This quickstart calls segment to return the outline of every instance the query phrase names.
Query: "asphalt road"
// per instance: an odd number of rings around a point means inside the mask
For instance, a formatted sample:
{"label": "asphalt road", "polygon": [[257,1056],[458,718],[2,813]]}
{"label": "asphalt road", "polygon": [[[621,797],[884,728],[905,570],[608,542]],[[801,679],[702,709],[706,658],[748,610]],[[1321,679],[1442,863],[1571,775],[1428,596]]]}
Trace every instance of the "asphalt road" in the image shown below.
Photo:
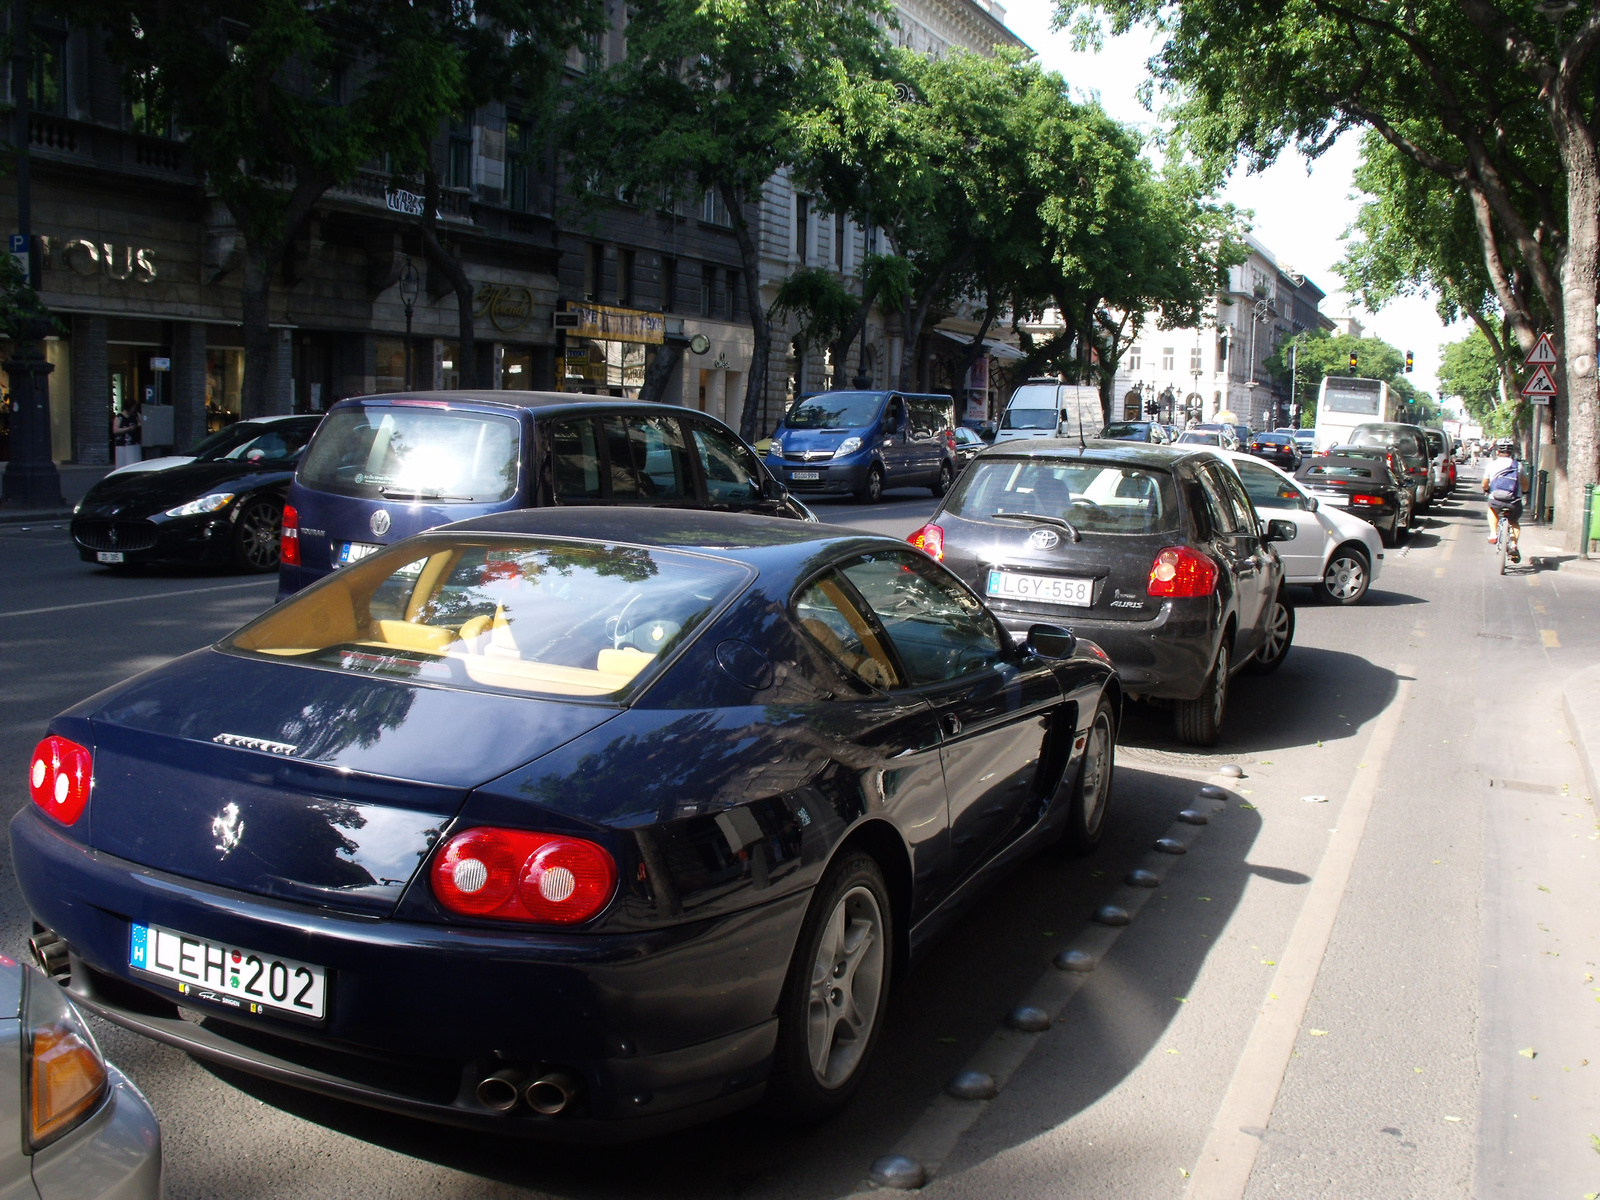
{"label": "asphalt road", "polygon": [[[1002,1016],[1037,982],[1055,951],[1096,935],[1088,920],[1221,763],[1240,763],[1246,773],[1063,1012],[949,1154],[927,1192],[950,1197],[1571,1197],[1600,1191],[1600,1126],[1597,860],[1600,832],[1559,713],[1559,684],[1600,650],[1600,577],[1529,567],[1506,579],[1493,575],[1480,504],[1466,499],[1430,516],[1405,550],[1392,552],[1367,604],[1346,611],[1302,601],[1295,647],[1276,676],[1238,680],[1222,747],[1201,756],[1173,744],[1166,714],[1134,707],[1122,733],[1109,839],[1087,860],[1044,854],[1021,867],[900,983],[873,1074],[853,1108],[827,1127],[793,1134],[746,1114],[660,1141],[601,1151],[504,1142],[360,1109],[209,1068],[175,1051],[100,1024],[103,1048],[147,1093],[164,1125],[169,1197],[308,1197],[817,1198],[850,1195],[875,1157],[928,1131],[927,1110],[950,1075],[991,1044]],[[121,576],[78,562],[59,528],[0,527],[0,770],[8,815],[25,802],[24,766],[51,713],[129,675],[212,641],[271,601],[273,581],[166,571]],[[934,508],[926,494],[902,493],[872,507],[821,501],[822,519],[905,536]],[[0,878],[0,948],[20,955],[29,926],[6,862]]]}

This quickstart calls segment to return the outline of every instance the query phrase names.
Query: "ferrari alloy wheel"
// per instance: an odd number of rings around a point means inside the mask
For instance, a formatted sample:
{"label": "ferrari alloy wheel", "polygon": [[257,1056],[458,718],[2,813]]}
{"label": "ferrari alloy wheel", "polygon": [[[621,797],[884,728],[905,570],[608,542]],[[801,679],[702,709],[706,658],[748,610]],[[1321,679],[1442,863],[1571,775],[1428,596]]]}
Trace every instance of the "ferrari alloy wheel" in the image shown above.
{"label": "ferrari alloy wheel", "polygon": [[282,516],[282,505],[268,499],[259,499],[248,502],[236,520],[233,534],[235,557],[240,567],[247,571],[262,573],[277,569],[279,563]]}
{"label": "ferrari alloy wheel", "polygon": [[891,910],[884,878],[875,860],[864,853],[846,853],[817,888],[800,937],[780,1004],[780,1025],[768,1098],[784,1117],[806,1123],[827,1117],[847,1103],[860,1083],[876,1042],[886,1005],[892,954]]}

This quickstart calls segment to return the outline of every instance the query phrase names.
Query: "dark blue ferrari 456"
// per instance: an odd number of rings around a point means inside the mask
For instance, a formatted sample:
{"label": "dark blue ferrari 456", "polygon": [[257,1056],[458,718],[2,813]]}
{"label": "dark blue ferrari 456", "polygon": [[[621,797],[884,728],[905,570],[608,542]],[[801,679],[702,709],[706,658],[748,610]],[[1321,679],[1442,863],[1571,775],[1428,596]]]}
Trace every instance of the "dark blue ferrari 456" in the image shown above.
{"label": "dark blue ferrari 456", "polygon": [[551,509],[496,514],[411,537],[325,578],[222,641],[104,692],[55,718],[30,763],[31,801],[11,823],[16,871],[50,969],[84,1008],[207,1060],[360,1103],[467,1126],[547,1137],[624,1138],[701,1120],[767,1096],[782,1114],[809,1121],[843,1106],[867,1071],[891,983],[923,945],[1008,864],[1047,842],[1094,847],[1106,822],[1121,701],[1117,677],[1099,647],[1043,624],[1018,646],[965,584],[920,551],[884,537],[785,520],[698,511]]}

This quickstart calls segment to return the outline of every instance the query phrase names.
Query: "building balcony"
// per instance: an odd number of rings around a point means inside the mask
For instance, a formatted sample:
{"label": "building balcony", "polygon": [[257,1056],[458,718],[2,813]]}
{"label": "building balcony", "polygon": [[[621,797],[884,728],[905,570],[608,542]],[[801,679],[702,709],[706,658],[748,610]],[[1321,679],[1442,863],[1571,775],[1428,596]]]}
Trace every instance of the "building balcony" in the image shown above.
{"label": "building balcony", "polygon": [[183,184],[198,184],[199,178],[186,147],[183,143],[47,114],[33,113],[29,120],[29,154],[39,162],[74,166]]}

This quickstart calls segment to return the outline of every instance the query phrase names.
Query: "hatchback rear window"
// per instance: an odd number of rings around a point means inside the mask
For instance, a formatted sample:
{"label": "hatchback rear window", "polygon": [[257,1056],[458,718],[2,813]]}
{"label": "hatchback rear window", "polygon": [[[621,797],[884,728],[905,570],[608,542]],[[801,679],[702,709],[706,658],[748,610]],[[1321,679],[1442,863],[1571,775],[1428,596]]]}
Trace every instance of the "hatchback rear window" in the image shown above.
{"label": "hatchback rear window", "polygon": [[417,499],[441,502],[496,502],[510,498],[516,490],[520,457],[520,429],[516,419],[496,414],[422,407],[377,405],[337,410],[327,416],[302,461],[298,474],[299,483],[312,489],[371,499]]}
{"label": "hatchback rear window", "polygon": [[1093,462],[1023,461],[979,458],[968,469],[945,507],[952,514],[973,520],[1035,516],[1065,519],[1081,532],[1140,534],[1166,531],[1176,527],[1175,493],[1170,476],[1164,472]]}
{"label": "hatchback rear window", "polygon": [[340,671],[479,691],[617,700],[650,679],[684,642],[751,574],[739,563],[681,551],[554,539],[438,535],[392,547],[338,573],[271,610],[224,643],[225,649]]}
{"label": "hatchback rear window", "polygon": [[1298,473],[1298,477],[1304,479],[1316,479],[1320,478],[1337,479],[1369,480],[1375,477],[1374,469],[1352,465],[1337,464],[1339,465],[1319,465],[1306,468]]}

